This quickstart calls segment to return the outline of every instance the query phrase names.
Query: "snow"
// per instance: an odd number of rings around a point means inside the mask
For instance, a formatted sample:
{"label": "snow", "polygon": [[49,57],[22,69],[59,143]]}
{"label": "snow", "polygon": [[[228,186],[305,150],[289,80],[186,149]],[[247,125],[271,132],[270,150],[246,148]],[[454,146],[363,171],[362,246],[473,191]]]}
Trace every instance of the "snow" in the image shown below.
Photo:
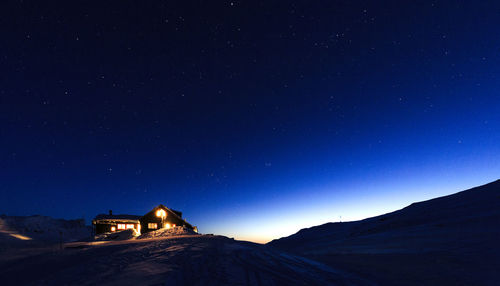
{"label": "snow", "polygon": [[128,230],[124,230],[115,232],[110,232],[94,236],[94,240],[97,241],[102,241],[113,240],[117,241],[122,240],[128,240],[137,238],[140,234],[134,229],[126,229]]}
{"label": "snow", "polygon": [[0,216],[0,274],[2,285],[294,285],[497,285],[500,266],[500,181],[445,197],[413,204],[399,211],[360,221],[344,223],[331,223],[303,230],[289,237],[276,240],[266,245],[234,240],[223,236],[200,235],[184,227],[162,229],[139,236],[133,229],[98,236],[96,240],[66,242],[61,249],[57,243],[61,232],[65,241],[88,237],[90,230],[81,220],[66,221],[39,216],[23,217]]}
{"label": "snow", "polygon": [[37,215],[31,216],[12,216],[0,215],[0,252],[8,251],[20,247],[38,247],[58,244],[62,241],[66,242],[90,238],[91,234],[91,226],[86,226],[83,219],[72,220],[56,219],[50,217]]}
{"label": "snow", "polygon": [[151,238],[116,241],[83,242],[67,243],[64,250],[27,253],[23,256],[3,257],[0,261],[0,277],[2,277],[2,285],[216,285],[373,285],[366,280],[307,259],[292,255],[258,244],[233,240],[227,237],[210,235],[170,235]]}
{"label": "snow", "polygon": [[359,221],[340,223],[330,223],[302,230],[291,236],[270,242],[269,246],[326,263],[331,266],[353,271],[365,277],[375,277],[381,285],[392,284],[396,281],[401,285],[431,284],[436,285],[460,284],[465,285],[487,285],[496,283],[498,276],[497,271],[500,267],[500,250],[498,243],[500,236],[500,180],[489,184],[451,195],[413,204],[399,211]]}
{"label": "snow", "polygon": [[161,229],[155,231],[147,232],[139,236],[138,239],[156,238],[165,237],[184,235],[197,235],[197,233],[190,229],[182,226],[178,226],[174,227]]}
{"label": "snow", "polygon": [[[0,258],[0,269],[1,285],[337,285],[372,285],[367,281],[348,273],[305,258],[275,250],[264,245],[240,241],[221,236],[211,235],[200,235],[188,228],[177,227],[149,232],[140,236],[132,229],[99,235],[92,239],[64,243],[60,245],[56,243],[58,236],[53,233],[63,232],[64,237],[70,238],[70,234],[88,236],[87,229],[82,222],[57,220],[46,217],[8,217],[2,216],[0,236],[19,243],[7,244],[1,239]],[[32,239],[25,241],[11,235],[30,235]]]}

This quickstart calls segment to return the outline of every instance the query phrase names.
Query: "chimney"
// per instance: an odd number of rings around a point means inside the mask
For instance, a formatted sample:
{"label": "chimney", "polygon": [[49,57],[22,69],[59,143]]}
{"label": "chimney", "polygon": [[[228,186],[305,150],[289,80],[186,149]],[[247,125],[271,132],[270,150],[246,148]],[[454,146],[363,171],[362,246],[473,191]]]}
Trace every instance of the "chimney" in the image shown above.
{"label": "chimney", "polygon": [[109,210],[109,214],[111,217],[112,214],[112,210]]}

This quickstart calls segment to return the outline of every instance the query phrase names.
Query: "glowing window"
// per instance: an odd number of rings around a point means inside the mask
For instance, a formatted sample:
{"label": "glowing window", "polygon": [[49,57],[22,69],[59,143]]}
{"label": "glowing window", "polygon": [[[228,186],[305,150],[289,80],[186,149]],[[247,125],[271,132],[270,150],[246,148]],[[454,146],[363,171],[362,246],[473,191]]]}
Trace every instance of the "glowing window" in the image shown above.
{"label": "glowing window", "polygon": [[126,227],[126,229],[133,229],[134,228],[134,224],[127,224]]}
{"label": "glowing window", "polygon": [[158,227],[157,223],[148,223],[148,229],[157,229]]}
{"label": "glowing window", "polygon": [[126,229],[126,225],[124,224],[117,224],[117,228],[118,230],[122,230]]}
{"label": "glowing window", "polygon": [[156,212],[156,216],[159,217],[166,217],[167,215],[165,211],[166,210],[160,209]]}
{"label": "glowing window", "polygon": [[116,227],[114,226],[112,226],[111,229],[112,232],[116,231]]}
{"label": "glowing window", "polygon": [[165,228],[169,229],[171,226],[169,223],[166,223]]}

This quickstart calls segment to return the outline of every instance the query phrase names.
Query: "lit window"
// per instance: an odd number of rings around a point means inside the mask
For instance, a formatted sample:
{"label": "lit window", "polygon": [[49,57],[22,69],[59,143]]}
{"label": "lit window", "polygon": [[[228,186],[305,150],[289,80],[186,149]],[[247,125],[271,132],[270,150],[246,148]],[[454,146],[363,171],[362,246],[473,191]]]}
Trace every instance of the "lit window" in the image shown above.
{"label": "lit window", "polygon": [[169,223],[166,223],[165,228],[169,229],[171,226]]}
{"label": "lit window", "polygon": [[148,223],[148,229],[157,229],[158,227],[157,223]]}
{"label": "lit window", "polygon": [[124,224],[117,224],[117,228],[118,230],[122,230],[126,229],[126,225]]}
{"label": "lit window", "polygon": [[116,231],[116,227],[114,226],[112,226],[111,229],[112,232]]}
{"label": "lit window", "polygon": [[162,218],[167,216],[166,212],[164,211],[166,210],[160,209],[156,212],[156,216],[158,217],[162,217]]}
{"label": "lit window", "polygon": [[127,224],[126,227],[126,229],[133,229],[134,228],[134,224]]}

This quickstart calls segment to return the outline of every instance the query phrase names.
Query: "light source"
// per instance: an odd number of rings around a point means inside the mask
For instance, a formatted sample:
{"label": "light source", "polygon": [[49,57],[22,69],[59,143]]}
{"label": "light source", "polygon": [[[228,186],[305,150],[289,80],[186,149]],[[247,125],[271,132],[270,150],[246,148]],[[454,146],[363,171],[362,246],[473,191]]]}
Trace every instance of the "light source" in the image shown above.
{"label": "light source", "polygon": [[161,217],[162,223],[162,228],[166,227],[164,225],[164,220],[166,216],[166,213],[164,209],[159,209],[158,211],[157,209],[156,215],[157,217]]}

